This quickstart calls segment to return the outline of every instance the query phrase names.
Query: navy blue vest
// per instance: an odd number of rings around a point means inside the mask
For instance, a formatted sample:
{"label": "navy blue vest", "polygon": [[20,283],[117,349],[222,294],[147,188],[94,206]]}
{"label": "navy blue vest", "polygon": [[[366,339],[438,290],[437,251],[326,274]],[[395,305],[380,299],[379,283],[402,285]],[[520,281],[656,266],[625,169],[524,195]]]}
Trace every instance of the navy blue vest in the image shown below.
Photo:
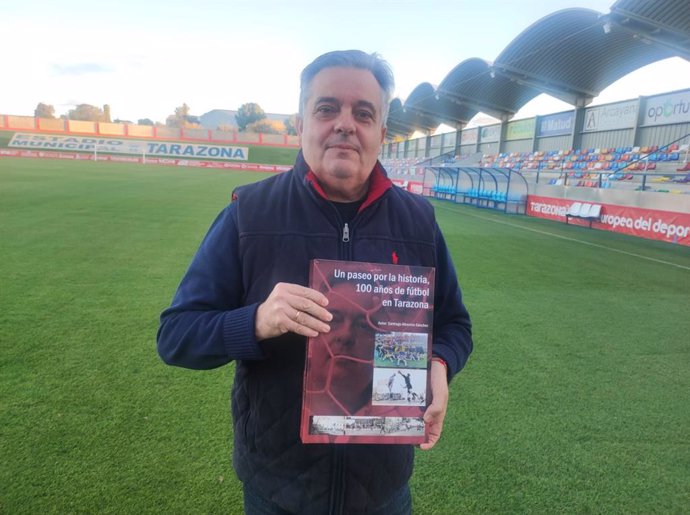
{"label": "navy blue vest", "polygon": [[[299,438],[299,430],[305,348],[305,339],[292,334],[261,342],[267,360],[237,362],[232,399],[234,426],[233,463],[239,478],[289,510],[302,514],[324,514],[335,508],[335,513],[362,513],[368,508],[382,504],[409,480],[413,465],[413,447],[405,445],[302,445]],[[237,189],[233,196],[236,204],[241,266],[245,305],[263,302],[277,282],[308,283],[309,261],[314,258],[434,266],[436,257],[433,209],[425,199],[391,186],[382,169],[377,166],[376,191],[346,228],[336,208],[321,195],[300,155],[293,171]]]}

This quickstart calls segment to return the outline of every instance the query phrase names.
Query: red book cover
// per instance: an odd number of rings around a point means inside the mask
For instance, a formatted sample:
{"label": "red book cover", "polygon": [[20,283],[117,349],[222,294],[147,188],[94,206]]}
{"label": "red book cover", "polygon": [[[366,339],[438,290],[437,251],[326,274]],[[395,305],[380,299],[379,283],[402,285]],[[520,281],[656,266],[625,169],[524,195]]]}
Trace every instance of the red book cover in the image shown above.
{"label": "red book cover", "polygon": [[428,437],[423,415],[430,401],[430,365],[432,338],[435,269],[426,267],[325,260],[312,260],[310,271],[310,287],[323,293],[329,300],[327,308],[333,316],[330,332],[308,339],[300,435],[303,443],[337,443],[417,444],[426,442]]}

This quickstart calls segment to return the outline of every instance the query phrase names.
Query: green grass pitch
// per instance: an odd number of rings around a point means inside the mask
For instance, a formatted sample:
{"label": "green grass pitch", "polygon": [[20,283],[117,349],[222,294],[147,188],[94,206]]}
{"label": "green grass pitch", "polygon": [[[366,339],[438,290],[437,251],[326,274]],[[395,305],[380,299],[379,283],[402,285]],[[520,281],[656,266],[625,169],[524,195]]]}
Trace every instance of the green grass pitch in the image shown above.
{"label": "green grass pitch", "polygon": [[[230,467],[232,437],[228,407],[234,366],[203,372],[167,367],[159,360],[154,346],[159,312],[168,305],[177,284],[204,233],[236,185],[264,178],[263,174],[141,165],[0,158],[0,451],[0,513],[241,514],[241,488]],[[416,514],[501,513],[687,513],[690,500],[690,254],[688,248],[447,203],[436,203],[437,215],[451,249],[475,328],[475,351],[466,368],[451,385],[451,399],[442,440],[431,452],[418,451],[412,486]]]}

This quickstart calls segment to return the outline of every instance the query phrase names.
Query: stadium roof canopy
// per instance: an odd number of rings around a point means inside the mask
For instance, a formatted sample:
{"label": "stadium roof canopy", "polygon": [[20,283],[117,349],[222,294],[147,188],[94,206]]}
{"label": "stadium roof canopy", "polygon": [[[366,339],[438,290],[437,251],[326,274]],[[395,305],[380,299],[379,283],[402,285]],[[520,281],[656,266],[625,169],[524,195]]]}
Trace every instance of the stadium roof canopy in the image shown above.
{"label": "stadium roof canopy", "polygon": [[557,11],[538,20],[515,38],[492,63],[478,58],[470,58],[456,65],[437,87],[425,82],[417,86],[404,103],[396,98],[391,103],[388,125],[389,135],[407,137],[417,130],[431,132],[442,123],[459,128],[465,126],[479,111],[505,121],[509,120],[528,102],[543,92],[574,106],[586,106],[609,85],[638,68],[669,57],[679,56],[690,61],[690,11],[687,0],[617,0],[607,15],[589,9],[575,8]]}

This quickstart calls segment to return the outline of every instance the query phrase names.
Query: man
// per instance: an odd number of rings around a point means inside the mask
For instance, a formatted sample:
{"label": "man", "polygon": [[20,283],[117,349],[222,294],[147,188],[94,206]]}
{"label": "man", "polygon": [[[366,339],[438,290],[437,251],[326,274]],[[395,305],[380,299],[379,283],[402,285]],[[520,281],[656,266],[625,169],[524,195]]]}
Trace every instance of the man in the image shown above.
{"label": "man", "polygon": [[231,204],[223,210],[209,230],[180,285],[170,307],[163,312],[157,340],[160,356],[169,364],[204,370],[236,361],[232,401],[234,432],[233,465],[244,486],[245,513],[354,514],[361,513],[395,515],[412,513],[409,485],[415,449],[405,445],[301,445],[299,431],[306,338],[331,331],[327,297],[307,286],[310,260],[315,258],[430,266],[436,267],[433,354],[430,375],[432,401],[424,416],[431,438],[421,449],[431,449],[440,437],[448,399],[448,382],[464,365],[472,349],[470,317],[463,305],[455,271],[429,202],[392,185],[376,158],[386,133],[386,118],[394,82],[389,66],[377,56],[354,50],[325,53],[305,68],[301,76],[300,115],[296,124],[302,145],[293,170],[236,190]]}
{"label": "man", "polygon": [[389,392],[389,400],[393,400],[393,396],[392,391],[394,382],[396,378],[395,373],[393,373],[388,379],[387,385]]}
{"label": "man", "polygon": [[370,345],[372,326],[369,319],[381,306],[371,294],[353,292],[346,281],[341,281],[331,285],[330,291],[323,292],[328,300],[328,310],[332,317],[330,325],[332,330],[314,339],[311,351],[313,385],[319,389],[313,392],[311,407],[317,413],[327,413],[354,416],[360,415],[360,410],[370,404],[372,398],[373,362]]}
{"label": "man", "polygon": [[411,397],[415,395],[412,391],[411,376],[412,375],[408,372],[407,374],[403,374],[402,372],[398,370],[398,374],[400,374],[404,379],[405,383],[405,387],[407,391],[407,401],[410,402],[411,398]]}

